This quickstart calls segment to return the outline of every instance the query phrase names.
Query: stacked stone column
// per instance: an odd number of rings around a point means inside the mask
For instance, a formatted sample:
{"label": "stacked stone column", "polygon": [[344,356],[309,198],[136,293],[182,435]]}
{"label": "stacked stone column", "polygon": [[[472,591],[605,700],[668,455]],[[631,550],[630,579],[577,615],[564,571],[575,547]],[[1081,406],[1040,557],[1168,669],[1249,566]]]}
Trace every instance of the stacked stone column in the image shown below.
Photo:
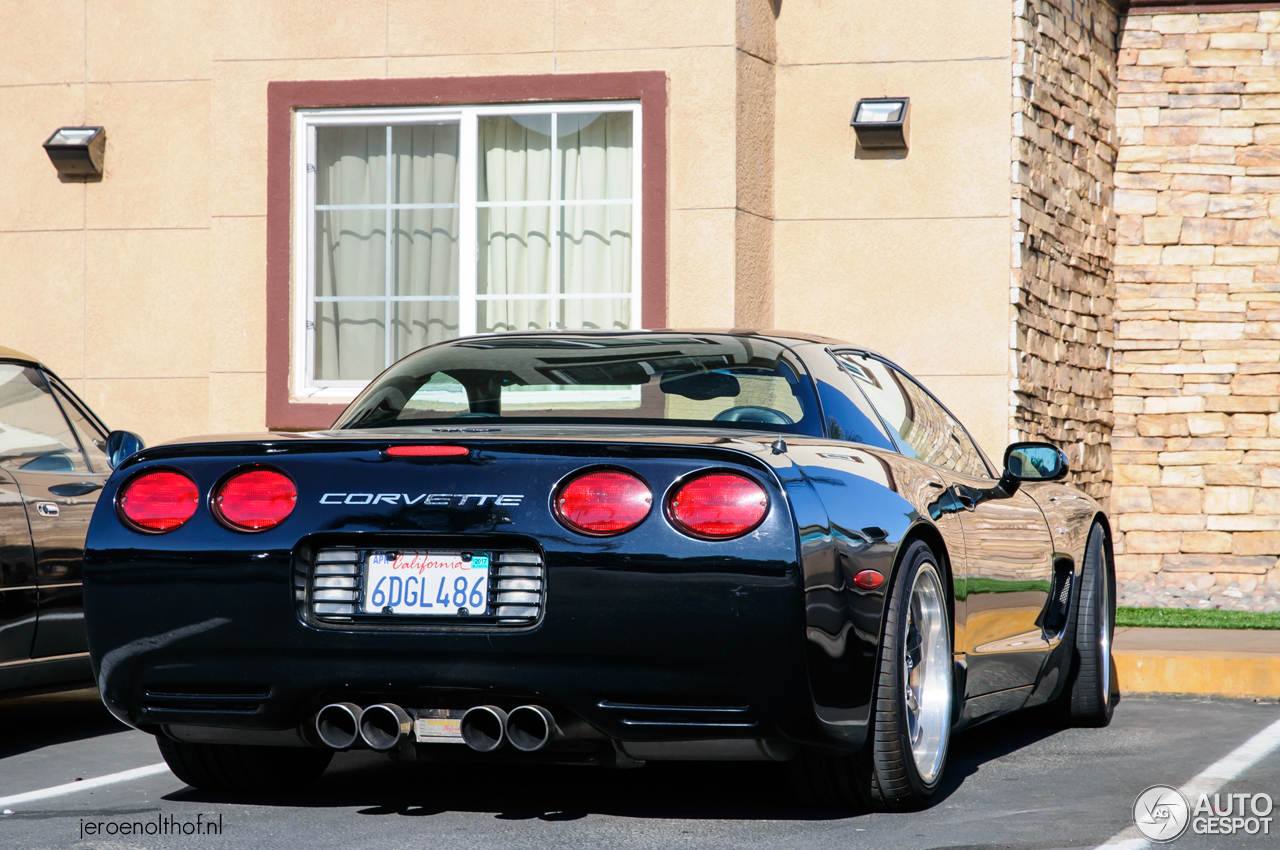
{"label": "stacked stone column", "polygon": [[1106,0],[1019,0],[1014,7],[1013,221],[1010,439],[1046,439],[1065,448],[1071,461],[1073,483],[1105,503],[1111,483],[1110,433],[1112,426],[1110,362],[1113,336],[1112,245],[1114,230],[1110,207],[1115,159],[1116,36],[1119,16]]}

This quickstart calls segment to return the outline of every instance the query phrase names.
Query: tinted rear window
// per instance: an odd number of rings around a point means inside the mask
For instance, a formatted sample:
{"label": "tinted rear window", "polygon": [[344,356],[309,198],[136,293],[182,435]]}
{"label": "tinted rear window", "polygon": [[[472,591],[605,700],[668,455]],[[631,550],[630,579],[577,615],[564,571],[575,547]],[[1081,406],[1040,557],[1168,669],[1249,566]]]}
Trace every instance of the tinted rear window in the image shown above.
{"label": "tinted rear window", "polygon": [[564,337],[514,336],[482,338],[431,347],[404,359],[375,380],[347,410],[336,427],[343,429],[410,426],[466,422],[657,424],[761,430],[819,436],[821,429],[812,383],[799,360],[783,346],[760,338],[710,335]]}

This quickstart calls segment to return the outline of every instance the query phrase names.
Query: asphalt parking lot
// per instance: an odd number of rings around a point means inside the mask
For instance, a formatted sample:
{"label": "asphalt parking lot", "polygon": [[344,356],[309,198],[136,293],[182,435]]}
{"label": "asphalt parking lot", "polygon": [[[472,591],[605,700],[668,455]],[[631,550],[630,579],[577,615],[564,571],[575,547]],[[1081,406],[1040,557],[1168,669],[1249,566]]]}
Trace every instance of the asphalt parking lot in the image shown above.
{"label": "asphalt parking lot", "polygon": [[[29,848],[94,847],[256,847],[665,848],[894,848],[973,847],[1056,848],[1098,846],[1130,827],[1134,797],[1153,783],[1179,786],[1280,719],[1280,706],[1253,702],[1166,697],[1126,698],[1117,709],[1112,726],[1105,730],[1057,729],[1032,718],[997,721],[955,739],[947,786],[935,807],[921,813],[856,815],[805,810],[792,803],[779,770],[766,764],[650,765],[640,770],[439,768],[394,763],[359,752],[339,755],[319,784],[307,795],[256,800],[208,794],[187,788],[166,771],[88,788],[91,780],[162,762],[150,736],[119,726],[101,707],[93,691],[0,702],[0,846]],[[221,822],[221,835],[81,836],[82,824],[157,820]],[[1272,755],[1251,766],[1221,791],[1280,796],[1280,756]],[[1276,836],[1186,836],[1170,847],[1276,847]],[[8,803],[14,796],[81,780],[87,785],[70,793]]]}

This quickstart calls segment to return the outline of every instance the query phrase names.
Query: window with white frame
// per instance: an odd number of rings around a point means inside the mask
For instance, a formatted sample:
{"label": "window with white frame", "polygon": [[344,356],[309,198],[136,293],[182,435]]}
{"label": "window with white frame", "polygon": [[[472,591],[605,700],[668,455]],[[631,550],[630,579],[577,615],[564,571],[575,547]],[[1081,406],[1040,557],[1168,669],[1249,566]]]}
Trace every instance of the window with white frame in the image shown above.
{"label": "window with white frame", "polygon": [[462,335],[529,329],[623,329],[640,327],[639,169],[640,105],[627,102],[467,107],[299,110],[296,114],[294,341],[294,395],[349,398],[391,363],[425,345]]}

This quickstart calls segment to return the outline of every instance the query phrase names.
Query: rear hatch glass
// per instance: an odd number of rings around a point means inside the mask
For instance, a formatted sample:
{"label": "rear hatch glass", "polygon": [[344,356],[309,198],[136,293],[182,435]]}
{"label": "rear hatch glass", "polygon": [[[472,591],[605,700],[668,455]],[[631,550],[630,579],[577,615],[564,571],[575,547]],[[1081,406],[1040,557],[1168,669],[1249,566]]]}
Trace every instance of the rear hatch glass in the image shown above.
{"label": "rear hatch glass", "polygon": [[336,428],[353,429],[481,423],[711,426],[821,436],[820,418],[812,384],[799,359],[781,345],[761,338],[712,335],[591,337],[534,336],[488,337],[429,347],[401,361],[375,380],[345,413]]}

